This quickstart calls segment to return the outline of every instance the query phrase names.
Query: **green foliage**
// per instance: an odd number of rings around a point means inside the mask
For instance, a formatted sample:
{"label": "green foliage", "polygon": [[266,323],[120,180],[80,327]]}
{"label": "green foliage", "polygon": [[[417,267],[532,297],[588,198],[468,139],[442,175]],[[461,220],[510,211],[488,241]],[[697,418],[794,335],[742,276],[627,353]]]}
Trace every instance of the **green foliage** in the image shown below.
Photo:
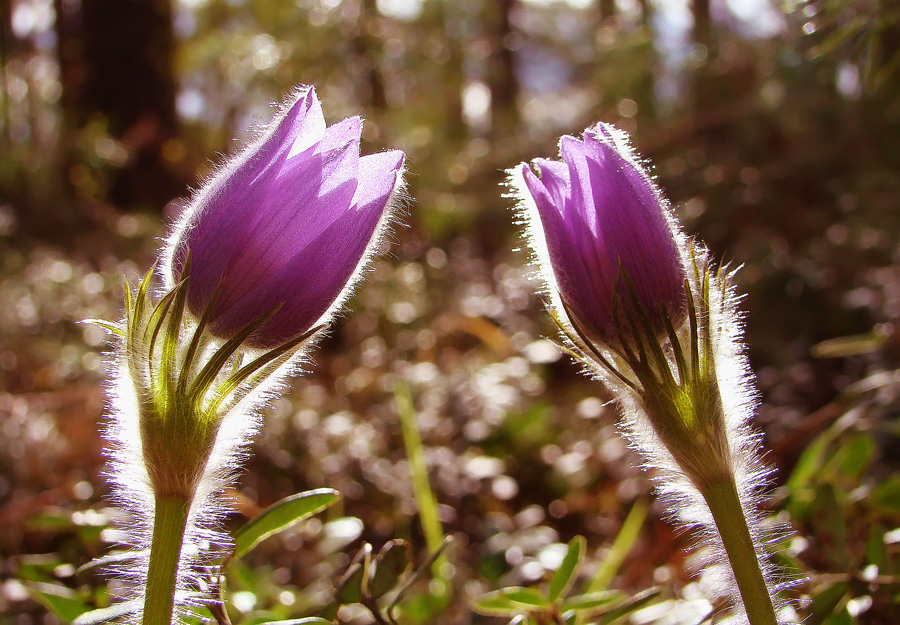
{"label": "green foliage", "polygon": [[[425,464],[422,441],[416,421],[416,414],[409,388],[404,384],[396,382],[394,392],[403,435],[404,444],[409,461],[411,478],[419,510],[419,515],[425,535],[428,549],[433,552],[440,551],[443,539],[443,529],[439,518],[436,499],[431,488]],[[437,558],[434,564],[433,572],[436,578],[441,579],[444,560]]]}
{"label": "green foliage", "polygon": [[[450,541],[447,537],[440,546],[416,571],[412,571],[411,549],[406,541],[395,539],[385,544],[377,554],[373,556],[371,544],[365,543],[335,585],[336,589],[333,601],[321,611],[323,615],[334,618],[341,606],[349,604],[361,604],[370,612],[378,623],[389,622],[396,625],[395,610],[401,610],[416,620],[414,616],[425,597],[415,597],[407,601],[407,594],[443,554]],[[435,605],[427,606],[429,614],[446,601],[444,592],[433,597]]]}
{"label": "green foliage", "polygon": [[135,607],[131,602],[119,602],[106,607],[83,612],[76,618],[72,621],[72,625],[98,625],[105,623],[112,622],[121,617],[125,616],[133,611]]}
{"label": "green foliage", "polygon": [[602,623],[611,623],[640,609],[659,594],[659,589],[651,589],[633,596],[618,590],[588,591],[583,594],[567,595],[575,581],[583,561],[586,542],[582,536],[576,536],[569,543],[561,563],[551,577],[546,592],[536,588],[512,586],[489,592],[476,599],[471,606],[478,613],[490,616],[519,617],[529,624],[578,622],[584,618],[598,619]]}
{"label": "green foliage", "polygon": [[648,514],[649,504],[643,500],[638,500],[630,510],[606,557],[600,563],[588,587],[588,594],[592,594],[606,589],[614,578],[617,572],[622,565],[638,538],[640,530]]}
{"label": "green foliage", "polygon": [[900,550],[896,549],[884,528],[900,526],[900,472],[880,476],[879,459],[888,440],[896,441],[896,432],[887,433],[887,441],[878,418],[877,403],[872,402],[872,393],[890,383],[894,376],[874,376],[845,392],[837,412],[840,417],[809,444],[800,457],[787,481],[787,507],[804,535],[819,543],[818,557],[825,559],[817,565],[833,574],[817,573],[805,567],[802,560],[807,554],[809,543],[806,538],[795,539],[796,557],[787,559],[797,575],[811,576],[811,584],[808,622],[833,624],[858,623],[858,614],[872,606],[870,582],[877,579],[894,588],[900,588],[895,576],[900,567]]}
{"label": "green foliage", "polygon": [[339,493],[332,489],[318,489],[289,496],[273,504],[264,510],[256,517],[236,531],[233,537],[235,547],[231,558],[240,558],[247,554],[262,541],[287,530],[302,521],[334,504],[340,497]]}
{"label": "green foliage", "polygon": [[78,617],[89,610],[89,606],[79,594],[71,589],[61,585],[36,582],[29,582],[24,585],[30,595],[46,607],[46,609],[66,623],[71,623]]}
{"label": "green foliage", "polygon": [[569,543],[566,554],[561,564],[552,576],[549,588],[548,597],[550,600],[555,601],[569,590],[574,580],[574,576],[577,570],[581,566],[584,556],[585,546],[586,542],[583,537],[577,536]]}

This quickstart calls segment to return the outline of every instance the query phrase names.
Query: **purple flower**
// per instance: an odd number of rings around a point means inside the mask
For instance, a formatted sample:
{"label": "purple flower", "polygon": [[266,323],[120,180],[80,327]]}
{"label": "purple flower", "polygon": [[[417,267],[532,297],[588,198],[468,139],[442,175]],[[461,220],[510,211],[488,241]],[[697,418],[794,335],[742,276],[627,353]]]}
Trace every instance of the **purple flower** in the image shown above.
{"label": "purple flower", "polygon": [[392,196],[402,184],[404,153],[396,150],[360,157],[361,120],[356,116],[327,127],[314,88],[304,86],[268,128],[264,135],[227,165],[197,194],[169,245],[171,278],[180,282],[189,256],[187,307],[199,319],[208,308],[209,332],[226,339],[273,310],[275,314],[246,341],[251,347],[272,348],[301,335],[343,300],[387,221]]}
{"label": "purple flower", "polygon": [[584,131],[583,139],[563,135],[560,144],[561,162],[539,158],[534,161],[538,174],[527,164],[520,165],[524,183],[522,193],[531,197],[536,211],[528,211],[534,247],[553,275],[553,287],[589,333],[602,340],[615,342],[623,330],[617,328],[615,306],[624,306],[623,312],[634,313],[628,283],[629,279],[640,304],[661,332],[661,311],[665,311],[676,324],[684,318],[686,302],[683,284],[686,275],[673,224],[662,197],[626,144],[626,135],[605,123]]}

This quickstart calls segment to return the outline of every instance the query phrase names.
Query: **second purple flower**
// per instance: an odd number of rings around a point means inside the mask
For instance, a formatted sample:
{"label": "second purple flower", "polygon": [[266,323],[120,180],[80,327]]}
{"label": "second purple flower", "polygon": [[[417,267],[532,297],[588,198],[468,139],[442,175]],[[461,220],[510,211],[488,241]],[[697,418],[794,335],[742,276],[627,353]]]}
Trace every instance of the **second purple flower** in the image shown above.
{"label": "second purple flower", "polygon": [[676,321],[684,318],[686,303],[683,282],[686,276],[679,248],[665,202],[647,174],[628,148],[624,134],[603,123],[585,131],[583,137],[563,136],[560,141],[561,161],[534,159],[534,168],[524,163],[513,174],[513,183],[520,182],[520,191],[525,198],[532,244],[562,300],[577,317],[584,330],[605,342],[618,342],[622,328],[617,328],[615,306],[631,307],[628,280],[642,308],[658,323],[660,309]]}

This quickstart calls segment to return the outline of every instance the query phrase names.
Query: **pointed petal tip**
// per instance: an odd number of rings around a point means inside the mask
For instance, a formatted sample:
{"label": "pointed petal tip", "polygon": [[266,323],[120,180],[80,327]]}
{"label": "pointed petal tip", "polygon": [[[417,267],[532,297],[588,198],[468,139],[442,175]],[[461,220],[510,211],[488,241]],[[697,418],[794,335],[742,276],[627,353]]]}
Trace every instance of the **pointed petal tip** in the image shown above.
{"label": "pointed petal tip", "polygon": [[296,88],[286,100],[287,104],[284,108],[288,111],[285,116],[295,118],[299,116],[304,116],[314,109],[318,107],[319,103],[313,87],[308,85],[300,85]]}
{"label": "pointed petal tip", "polygon": [[357,128],[361,131],[363,124],[363,120],[360,115],[356,115],[347,118],[340,123],[347,122],[352,128]]}
{"label": "pointed petal tip", "polygon": [[[520,170],[526,186],[531,195],[533,196],[541,190],[543,190],[543,185],[541,180],[535,172],[531,163],[524,162],[519,165]],[[533,163],[537,164],[535,160]]]}
{"label": "pointed petal tip", "polygon": [[382,211],[394,191],[405,160],[405,154],[399,150],[390,150],[383,152],[367,155],[362,157],[359,164],[359,183],[353,203],[358,210],[367,210]]}
{"label": "pointed petal tip", "polygon": [[522,162],[510,171],[517,173],[521,172],[522,177],[527,177],[530,171],[532,177],[534,174],[533,167],[536,163],[537,159],[533,159],[535,160]]}
{"label": "pointed petal tip", "polygon": [[605,122],[598,122],[598,123],[586,129],[584,133],[585,140],[589,137],[592,139],[603,142],[612,143],[616,140],[617,136],[621,134],[621,131],[613,125]]}
{"label": "pointed petal tip", "polygon": [[358,151],[361,138],[362,122],[360,116],[355,116],[347,118],[328,127],[325,131],[317,151],[321,153],[331,150],[338,149],[346,149],[355,144]]}
{"label": "pointed petal tip", "polygon": [[385,151],[374,153],[361,157],[361,163],[364,161],[369,164],[374,168],[391,171],[397,171],[403,168],[406,158],[405,153],[401,150],[385,150]]}
{"label": "pointed petal tip", "polygon": [[[565,135],[560,140],[559,150],[562,161],[571,167],[587,158],[589,150],[584,138]],[[583,136],[587,137],[587,133]]]}
{"label": "pointed petal tip", "polygon": [[566,150],[576,149],[580,146],[584,146],[584,141],[582,137],[578,137],[571,135],[564,135],[560,137],[559,144],[559,152],[562,157],[563,151]]}

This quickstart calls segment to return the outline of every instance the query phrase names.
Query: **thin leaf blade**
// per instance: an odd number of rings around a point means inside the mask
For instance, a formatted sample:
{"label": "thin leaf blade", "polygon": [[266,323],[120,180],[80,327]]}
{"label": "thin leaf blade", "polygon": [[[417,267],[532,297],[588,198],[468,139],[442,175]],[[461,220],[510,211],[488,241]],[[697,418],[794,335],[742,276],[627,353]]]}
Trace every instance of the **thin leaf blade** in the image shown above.
{"label": "thin leaf blade", "polygon": [[56,584],[37,582],[29,582],[24,585],[29,595],[54,615],[66,623],[71,623],[81,615],[90,610],[89,605],[78,596],[72,589]]}
{"label": "thin leaf blade", "polygon": [[333,625],[333,622],[319,617],[307,617],[305,618],[290,619],[274,621],[267,621],[261,625]]}
{"label": "thin leaf blade", "polygon": [[235,549],[232,558],[240,558],[248,553],[266,538],[286,530],[297,523],[327,508],[339,499],[340,494],[333,489],[323,488],[296,494],[283,499],[268,507],[257,517],[238,530],[234,536]]}
{"label": "thin leaf blade", "polygon": [[552,605],[551,601],[541,593],[535,589],[523,587],[508,587],[487,593],[473,602],[472,607],[478,613],[489,616],[511,616],[529,610],[545,608]]}
{"label": "thin leaf blade", "polygon": [[615,590],[606,590],[597,592],[583,594],[570,597],[565,600],[562,605],[563,611],[589,611],[593,612],[600,608],[607,607],[624,599],[625,595],[621,591]]}
{"label": "thin leaf blade", "polygon": [[569,542],[566,554],[560,566],[554,573],[551,579],[549,590],[549,597],[553,602],[563,595],[569,588],[581,563],[585,549],[586,542],[583,536],[576,536]]}
{"label": "thin leaf blade", "polygon": [[131,613],[137,612],[141,607],[140,601],[127,601],[113,604],[107,607],[93,610],[84,613],[80,615],[72,621],[72,625],[96,625],[109,622]]}

